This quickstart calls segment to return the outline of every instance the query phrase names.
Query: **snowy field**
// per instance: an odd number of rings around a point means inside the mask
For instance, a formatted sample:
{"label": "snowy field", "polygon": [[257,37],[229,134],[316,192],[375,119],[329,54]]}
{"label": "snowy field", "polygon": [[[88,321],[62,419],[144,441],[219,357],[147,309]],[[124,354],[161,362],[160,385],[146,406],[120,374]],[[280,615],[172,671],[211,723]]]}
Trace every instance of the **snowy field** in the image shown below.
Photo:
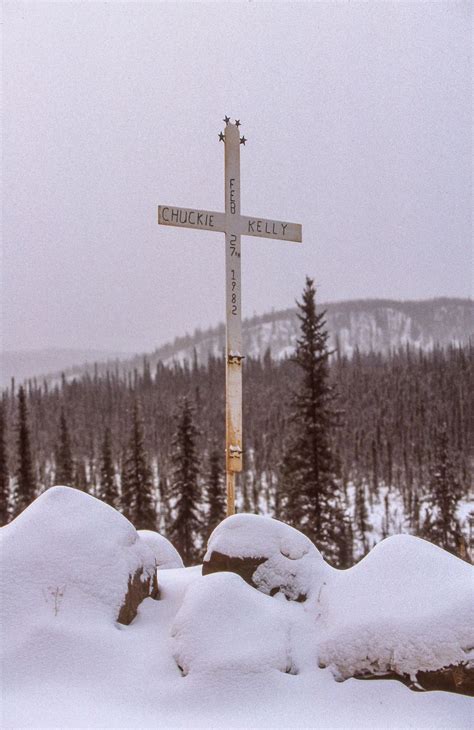
{"label": "snowy field", "polygon": [[[396,670],[408,674],[474,660],[474,600],[473,567],[416,537],[398,535],[385,540],[354,568],[340,572],[327,565],[312,543],[300,533],[272,519],[241,514],[223,522],[212,536],[205,562],[211,559],[213,550],[238,558],[265,556],[253,578],[258,590],[233,573],[202,574],[201,567],[183,568],[174,549],[160,535],[136,531],[124,517],[89,495],[61,486],[45,492],[11,524],[1,529],[2,727],[9,728],[294,728],[472,728],[472,698],[445,692],[413,692],[399,682],[345,679],[358,672]],[[127,626],[116,622],[130,576],[141,570],[143,582],[153,575],[157,562],[160,599],[144,598],[135,619]],[[291,600],[304,593],[306,601]]]}

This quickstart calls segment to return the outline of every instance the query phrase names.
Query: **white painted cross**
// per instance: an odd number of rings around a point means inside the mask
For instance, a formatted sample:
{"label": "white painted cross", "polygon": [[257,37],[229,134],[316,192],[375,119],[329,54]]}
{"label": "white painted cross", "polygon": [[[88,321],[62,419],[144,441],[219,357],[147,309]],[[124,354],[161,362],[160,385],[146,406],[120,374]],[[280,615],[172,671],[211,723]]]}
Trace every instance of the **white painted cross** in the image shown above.
{"label": "white painted cross", "polygon": [[235,473],[241,471],[243,466],[242,427],[242,358],[241,305],[241,235],[256,236],[298,242],[302,242],[302,228],[299,224],[240,215],[240,144],[245,145],[246,137],[240,137],[238,120],[233,124],[225,117],[225,133],[219,133],[219,139],[225,142],[225,213],[170,206],[158,206],[158,224],[214,231],[225,233],[226,241],[226,436],[227,514],[235,514]]}

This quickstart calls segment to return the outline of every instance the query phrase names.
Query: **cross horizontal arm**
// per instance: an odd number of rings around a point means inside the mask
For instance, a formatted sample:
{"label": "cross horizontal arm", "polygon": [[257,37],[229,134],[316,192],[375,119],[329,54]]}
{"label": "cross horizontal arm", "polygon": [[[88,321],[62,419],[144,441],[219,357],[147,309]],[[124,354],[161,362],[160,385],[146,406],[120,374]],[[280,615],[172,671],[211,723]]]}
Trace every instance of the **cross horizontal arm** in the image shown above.
{"label": "cross horizontal arm", "polygon": [[[191,209],[174,206],[160,206],[158,208],[158,223],[165,225],[215,231],[226,233],[226,213],[195,209]],[[232,223],[233,231],[240,235],[261,237],[298,242],[302,242],[302,228],[301,224],[287,222],[240,215],[233,218]]]}
{"label": "cross horizontal arm", "polygon": [[241,235],[248,236],[255,236],[295,242],[302,242],[302,228],[301,224],[266,219],[246,216],[240,216],[239,223],[239,231]]}
{"label": "cross horizontal arm", "polygon": [[165,225],[215,231],[225,233],[226,229],[226,217],[225,213],[203,210],[185,208],[173,206],[160,206],[158,208],[158,223]]}

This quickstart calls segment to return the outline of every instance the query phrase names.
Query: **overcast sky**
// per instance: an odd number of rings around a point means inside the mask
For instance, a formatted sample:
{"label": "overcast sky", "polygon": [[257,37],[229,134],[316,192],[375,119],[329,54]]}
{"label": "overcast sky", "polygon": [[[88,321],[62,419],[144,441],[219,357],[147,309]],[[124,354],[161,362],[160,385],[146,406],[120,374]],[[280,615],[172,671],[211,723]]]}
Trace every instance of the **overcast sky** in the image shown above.
{"label": "overcast sky", "polygon": [[217,141],[224,114],[241,118],[248,143],[242,150],[242,213],[303,223],[303,246],[248,237],[242,243],[243,309],[245,316],[293,305],[307,274],[315,277],[322,301],[372,297],[418,299],[439,296],[473,296],[471,208],[472,151],[471,140],[471,2],[259,3],[4,3],[3,40],[3,340],[3,349],[67,347],[147,351],[177,335],[217,323],[224,315],[224,242],[221,234],[157,227],[157,203],[224,210],[223,145]]}

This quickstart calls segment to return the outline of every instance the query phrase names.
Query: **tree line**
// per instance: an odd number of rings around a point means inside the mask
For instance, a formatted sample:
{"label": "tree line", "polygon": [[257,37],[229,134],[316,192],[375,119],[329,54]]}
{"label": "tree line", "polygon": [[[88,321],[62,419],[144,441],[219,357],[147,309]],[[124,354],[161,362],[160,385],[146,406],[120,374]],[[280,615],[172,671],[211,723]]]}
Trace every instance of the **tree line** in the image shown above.
{"label": "tree line", "polygon": [[[457,503],[472,491],[474,412],[474,351],[472,345],[422,352],[407,348],[385,355],[356,353],[351,359],[328,351],[324,314],[316,312],[314,284],[308,279],[298,310],[302,330],[294,358],[274,362],[268,352],[262,360],[247,359],[244,370],[245,469],[238,482],[238,510],[265,513],[284,519],[309,535],[335,565],[349,565],[368,549],[370,504],[392,493],[400,494],[408,520],[406,528],[462,555],[466,552],[456,515]],[[210,531],[224,517],[224,359],[210,356],[207,365],[192,363],[158,364],[153,373],[145,358],[142,367],[124,376],[115,371],[51,383],[31,380],[17,390],[14,385],[3,393],[0,415],[0,519],[3,524],[20,512],[37,494],[56,483],[67,484],[87,491],[121,510],[139,528],[157,529],[172,540],[188,564],[198,559]],[[391,532],[387,516],[386,535]]]}

